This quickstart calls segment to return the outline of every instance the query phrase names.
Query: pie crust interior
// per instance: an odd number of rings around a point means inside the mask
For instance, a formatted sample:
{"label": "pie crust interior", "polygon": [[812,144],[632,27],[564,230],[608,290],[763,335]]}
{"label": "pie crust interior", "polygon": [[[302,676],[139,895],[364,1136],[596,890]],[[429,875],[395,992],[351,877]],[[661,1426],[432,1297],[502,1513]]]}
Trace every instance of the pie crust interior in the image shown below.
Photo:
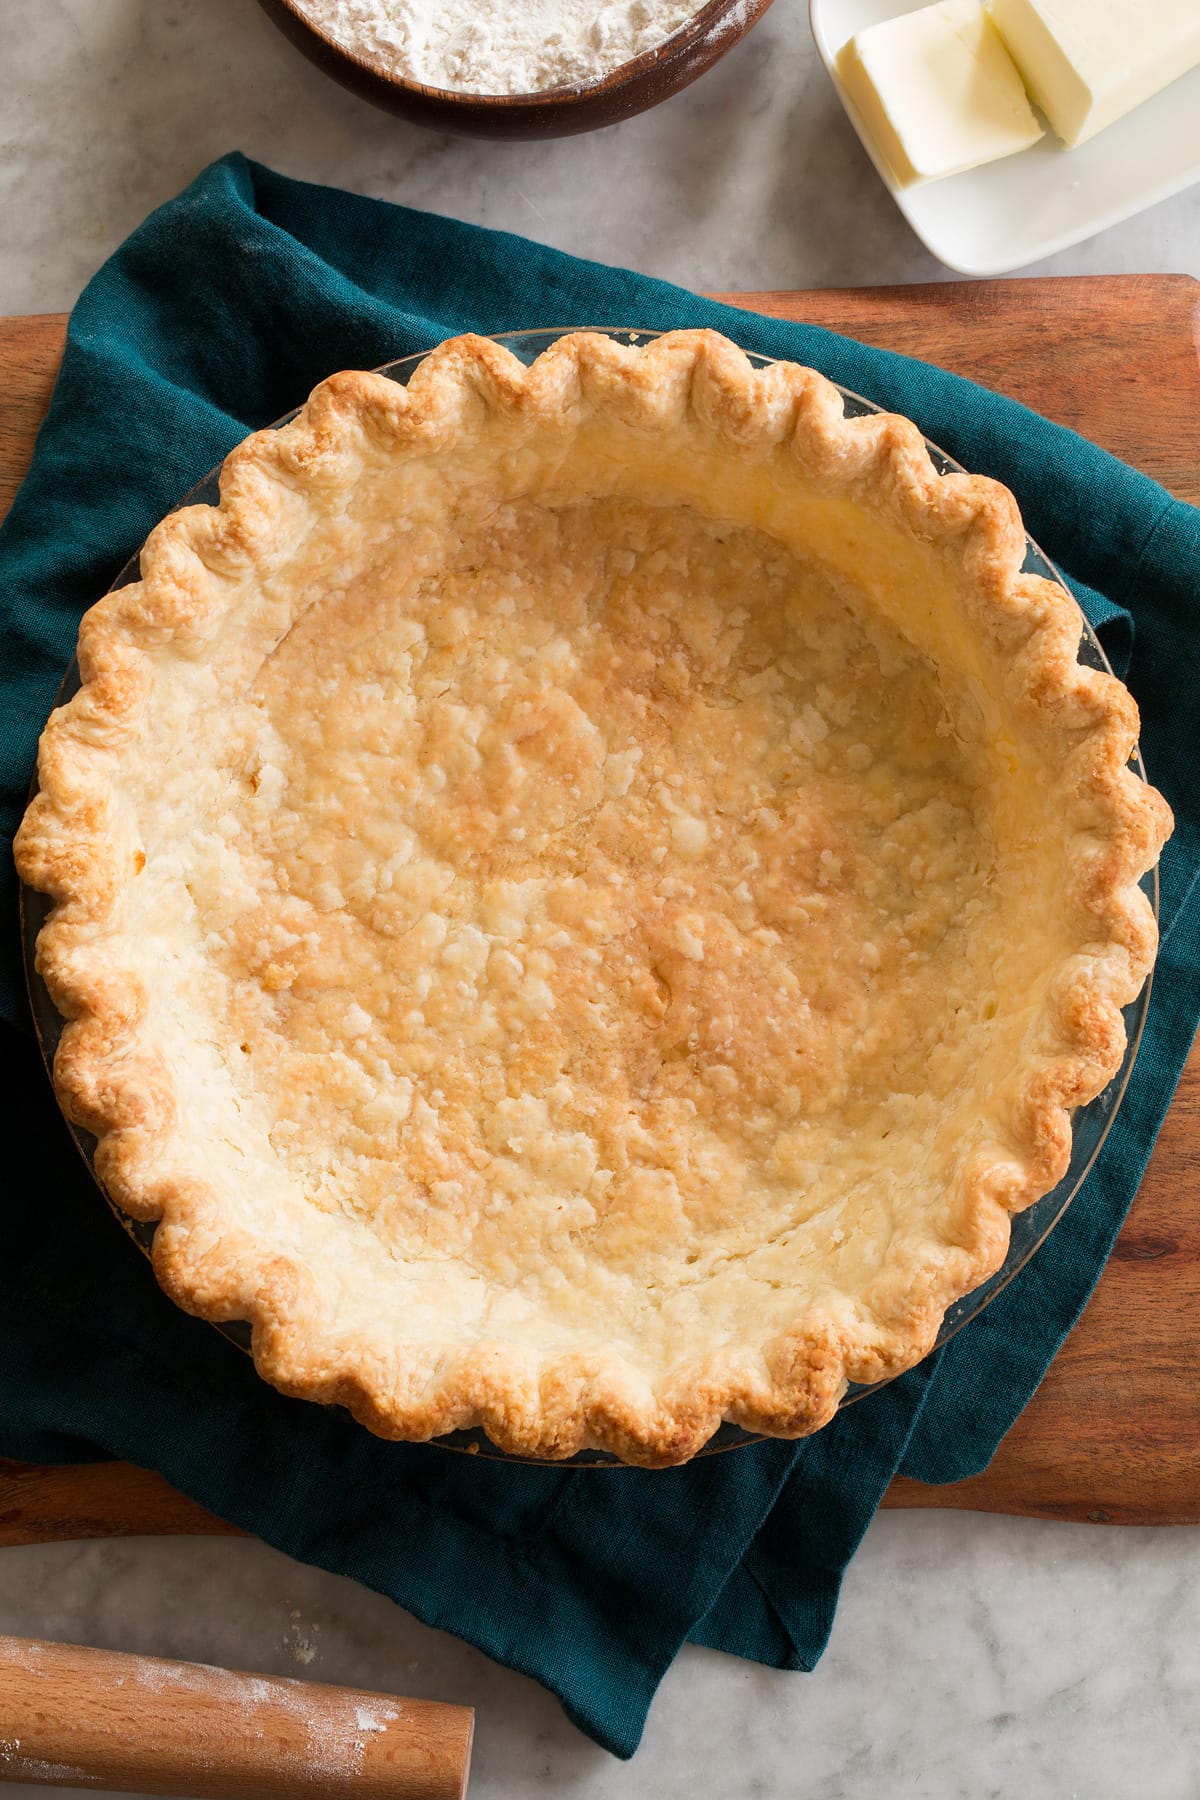
{"label": "pie crust interior", "polygon": [[376,1433],[413,1440],[480,1424],[503,1449],[554,1459],[597,1447],[650,1466],[687,1460],[724,1421],[789,1438],[825,1424],[849,1382],[871,1383],[908,1367],[932,1345],[945,1310],[1004,1261],[1011,1215],[1054,1187],[1069,1163],[1072,1111],[1105,1088],[1124,1054],[1122,1015],[1153,963],[1155,919],[1138,885],[1170,830],[1165,802],[1128,770],[1138,714],[1122,684],[1077,662],[1081,617],[1063,589],[1022,572],[1025,533],[1009,492],[983,477],[936,474],[916,427],[892,415],[845,418],[840,394],[817,373],[785,363],[759,369],[717,334],[680,331],[635,348],[596,333],[565,336],[528,368],[491,340],[463,337],[433,352],[406,387],[371,373],[332,376],[287,427],[251,436],[224,464],[220,506],[178,510],[146,542],[139,581],[100,600],[80,628],[81,691],[48,722],[17,857],[23,878],[55,899],[38,963],[67,1024],[55,1068],[63,1106],[99,1139],[97,1172],[124,1210],[154,1221],[157,1276],[180,1305],[211,1320],[250,1319],[259,1371],[286,1392],[343,1404]]}

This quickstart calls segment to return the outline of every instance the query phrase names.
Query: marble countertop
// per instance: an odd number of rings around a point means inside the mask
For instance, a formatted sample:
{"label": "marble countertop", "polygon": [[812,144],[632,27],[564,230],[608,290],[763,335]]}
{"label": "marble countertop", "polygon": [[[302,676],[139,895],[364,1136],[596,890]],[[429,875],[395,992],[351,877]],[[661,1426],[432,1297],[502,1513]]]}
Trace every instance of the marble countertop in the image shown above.
{"label": "marble countertop", "polygon": [[[150,209],[183,187],[203,165],[234,147],[285,172],[530,236],[575,253],[711,290],[868,285],[936,280],[946,273],[913,237],[865,157],[812,47],[804,0],[780,0],[744,43],[690,90],[648,114],[606,131],[544,143],[487,143],[433,134],[387,117],[332,84],[285,42],[250,0],[4,0],[4,76],[0,91],[0,311],[65,310],[94,269]],[[1200,272],[1199,185],[1028,273]]]}
{"label": "marble countertop", "polygon": [[[349,1582],[298,1565],[254,1542],[143,1540],[0,1551],[0,1629],[466,1701],[479,1708],[475,1800],[717,1795],[722,1800],[1042,1800],[1195,1800],[1199,1768],[1200,1532],[1065,1526],[970,1515],[888,1513],[875,1520],[849,1573],[829,1652],[813,1676],[780,1674],[699,1650],[685,1650],[666,1680],[636,1760],[621,1766],[578,1735],[543,1691]],[[750,289],[934,281],[944,273],[910,234],[864,157],[813,54],[802,0],[780,0],[750,39],[692,90],[655,112],[602,134],[539,145],[487,145],[429,134],[379,115],[323,79],[280,39],[251,0],[4,0],[4,75],[0,90],[0,312],[63,310],[123,235],[213,158],[236,146],[286,172],[533,236],[563,248],[701,287]],[[1200,272],[1200,187],[1027,273]]]}
{"label": "marble countertop", "polygon": [[[1200,1681],[1200,1534],[1179,1529],[1079,1527],[968,1514],[879,1514],[848,1574],[830,1647],[813,1675],[778,1673],[704,1650],[685,1648],[661,1687],[640,1749],[630,1763],[619,1763],[579,1734],[545,1691],[349,1581],[292,1562],[261,1544],[227,1539],[138,1540],[0,1550],[0,1630],[456,1701],[478,1709],[471,1800],[906,1800],[1196,1800],[1200,1747],[1195,1698]],[[16,1786],[4,1791],[31,1800],[42,1790]]]}

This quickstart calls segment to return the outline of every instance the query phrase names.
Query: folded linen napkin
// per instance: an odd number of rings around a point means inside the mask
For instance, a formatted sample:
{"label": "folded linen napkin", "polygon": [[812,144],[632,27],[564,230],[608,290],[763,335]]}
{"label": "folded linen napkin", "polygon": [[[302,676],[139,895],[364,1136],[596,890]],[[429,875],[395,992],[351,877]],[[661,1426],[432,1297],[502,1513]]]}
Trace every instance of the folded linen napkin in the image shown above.
{"label": "folded linen napkin", "polygon": [[[1183,680],[1200,630],[1200,515],[1079,437],[967,381],[823,331],[727,309],[681,289],[500,234],[286,179],[231,154],[146,220],[87,286],[72,315],[63,367],[30,473],[0,534],[0,870],[0,1105],[14,1171],[0,1196],[0,1455],[49,1462],[118,1456],[160,1471],[179,1489],[296,1557],[355,1577],[548,1686],[583,1730],[621,1757],[634,1752],[657,1684],[685,1639],[789,1669],[812,1669],[830,1631],[841,1576],[896,1469],[926,1481],[954,1481],[984,1468],[1081,1311],[1132,1199],[1200,1015],[1200,683]],[[1097,1166],[1056,1232],[1017,1281],[938,1354],[801,1445],[766,1443],[669,1471],[533,1469],[377,1440],[343,1414],[280,1397],[215,1330],[175,1310],[96,1195],[58,1116],[30,1032],[19,967],[10,843],[23,806],[39,731],[74,645],[77,622],[156,520],[247,432],[285,413],[332,369],[377,366],[465,329],[493,332],[559,323],[717,327],[750,349],[801,361],[907,415],[966,465],[1013,487],[1031,530],[1062,567],[1142,706],[1146,760],[1179,821],[1162,866],[1164,940],[1135,1080]]]}

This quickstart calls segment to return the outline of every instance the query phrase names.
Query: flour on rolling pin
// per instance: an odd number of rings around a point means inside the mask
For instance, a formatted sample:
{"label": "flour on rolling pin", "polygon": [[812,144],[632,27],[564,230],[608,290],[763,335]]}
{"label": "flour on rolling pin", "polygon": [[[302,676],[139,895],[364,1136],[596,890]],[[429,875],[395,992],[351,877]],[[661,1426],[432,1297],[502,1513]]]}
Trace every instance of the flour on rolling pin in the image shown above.
{"label": "flour on rolling pin", "polygon": [[23,1781],[48,1784],[85,1785],[88,1780],[87,1771],[78,1767],[45,1761],[40,1758],[23,1756],[19,1739],[0,1739],[0,1776],[6,1781]]}
{"label": "flour on rolling pin", "polygon": [[[364,1699],[360,1693],[325,1687],[315,1690],[312,1684],[286,1677],[266,1677],[198,1663],[175,1664],[151,1658],[132,1658],[126,1681],[160,1696],[186,1688],[192,1695],[201,1695],[252,1720],[256,1709],[283,1709],[304,1732],[304,1755],[311,1768],[346,1772],[361,1766],[369,1735],[383,1733],[403,1716],[400,1704],[385,1697]],[[314,1691],[319,1692],[322,1702],[319,1713],[314,1707]]]}
{"label": "flour on rolling pin", "polygon": [[0,1779],[199,1796],[201,1800],[289,1800],[314,1787],[327,1800],[462,1800],[469,1766],[474,1717],[467,1708],[215,1667],[0,1637]]}

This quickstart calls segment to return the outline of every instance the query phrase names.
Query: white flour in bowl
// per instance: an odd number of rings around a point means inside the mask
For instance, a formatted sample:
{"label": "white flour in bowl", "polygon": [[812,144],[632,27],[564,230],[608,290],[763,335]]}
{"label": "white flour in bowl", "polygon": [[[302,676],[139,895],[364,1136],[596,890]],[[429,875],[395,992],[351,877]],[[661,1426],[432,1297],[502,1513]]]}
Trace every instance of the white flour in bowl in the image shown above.
{"label": "white flour in bowl", "polygon": [[662,43],[700,9],[701,0],[298,0],[299,11],[344,47],[375,62],[387,72],[440,88],[472,93],[513,94],[592,83],[629,60]]}

